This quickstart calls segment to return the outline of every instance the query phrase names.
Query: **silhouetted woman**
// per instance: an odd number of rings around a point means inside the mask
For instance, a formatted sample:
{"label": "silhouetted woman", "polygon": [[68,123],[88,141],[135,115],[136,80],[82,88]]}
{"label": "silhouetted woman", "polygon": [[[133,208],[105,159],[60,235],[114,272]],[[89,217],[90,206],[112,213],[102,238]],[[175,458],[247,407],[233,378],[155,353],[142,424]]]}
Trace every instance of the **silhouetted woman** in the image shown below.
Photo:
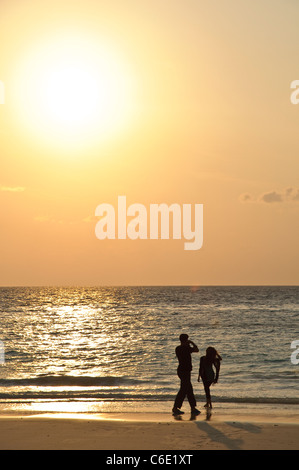
{"label": "silhouetted woman", "polygon": [[201,377],[203,382],[207,402],[205,406],[212,408],[210,389],[210,385],[217,383],[219,376],[221,356],[218,353],[215,348],[209,346],[206,350],[206,355],[201,357],[199,369],[198,382],[200,382]]}

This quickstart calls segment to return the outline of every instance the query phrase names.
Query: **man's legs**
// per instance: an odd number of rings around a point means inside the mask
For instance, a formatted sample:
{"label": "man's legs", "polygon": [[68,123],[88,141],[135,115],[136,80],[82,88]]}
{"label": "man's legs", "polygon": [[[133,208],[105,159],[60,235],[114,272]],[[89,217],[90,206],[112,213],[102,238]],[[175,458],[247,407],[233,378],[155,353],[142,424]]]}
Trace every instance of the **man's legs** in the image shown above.
{"label": "man's legs", "polygon": [[174,408],[176,408],[180,409],[182,405],[184,400],[187,393],[187,389],[186,384],[185,375],[179,371],[178,370],[178,375],[180,379],[180,388],[177,394],[174,405]]}
{"label": "man's legs", "polygon": [[194,409],[196,406],[196,400],[194,395],[193,388],[191,381],[191,377],[189,377],[189,380],[187,384],[186,382],[187,388],[187,396],[191,409]]}
{"label": "man's legs", "polygon": [[191,372],[189,371],[178,371],[178,375],[181,381],[181,384],[180,389],[176,397],[173,411],[180,409],[186,396],[187,396],[191,409],[191,410],[195,410],[196,404],[196,402],[191,381]]}

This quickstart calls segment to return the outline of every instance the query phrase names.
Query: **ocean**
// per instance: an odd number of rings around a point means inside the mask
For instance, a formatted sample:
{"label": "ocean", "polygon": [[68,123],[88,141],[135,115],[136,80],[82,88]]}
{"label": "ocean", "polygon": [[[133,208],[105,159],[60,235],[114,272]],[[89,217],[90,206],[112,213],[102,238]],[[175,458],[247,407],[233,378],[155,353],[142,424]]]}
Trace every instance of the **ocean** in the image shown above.
{"label": "ocean", "polygon": [[[208,346],[214,346],[222,357],[219,383],[211,388],[214,409],[254,406],[295,409],[299,408],[299,365],[291,361],[291,343],[299,338],[299,287],[262,287],[167,286],[157,287],[0,287],[0,337],[2,348],[2,363],[0,367],[0,406],[3,411],[44,412],[66,412],[99,413],[107,411],[145,410],[170,411],[179,386],[175,350],[182,332],[187,333],[200,350],[192,355],[193,363],[192,382],[199,409],[205,404],[205,398],[202,383],[197,382],[199,361]],[[183,408],[188,409],[187,400]]]}

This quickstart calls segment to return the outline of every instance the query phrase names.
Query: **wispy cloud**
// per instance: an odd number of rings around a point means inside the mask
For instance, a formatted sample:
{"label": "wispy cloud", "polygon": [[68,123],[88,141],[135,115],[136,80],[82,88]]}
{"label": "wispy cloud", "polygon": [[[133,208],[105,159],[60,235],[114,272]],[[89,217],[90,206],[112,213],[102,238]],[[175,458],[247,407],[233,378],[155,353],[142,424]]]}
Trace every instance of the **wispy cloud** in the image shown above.
{"label": "wispy cloud", "polygon": [[89,216],[85,217],[87,218],[82,219],[84,223],[85,222],[88,223],[98,221],[98,217],[94,216],[95,215],[91,215]]}
{"label": "wispy cloud", "polygon": [[26,188],[25,187],[17,186],[4,186],[0,185],[0,191],[3,192],[21,192],[25,191]]}
{"label": "wispy cloud", "polygon": [[61,224],[66,223],[66,221],[61,219],[58,219],[54,217],[46,215],[39,215],[41,216],[36,216],[34,217],[34,221],[41,223],[50,223]]}
{"label": "wispy cloud", "polygon": [[240,201],[244,203],[261,203],[270,204],[279,203],[277,204],[284,203],[299,203],[299,189],[297,188],[290,187],[281,191],[277,190],[273,190],[268,192],[263,193],[256,198],[248,193],[242,194],[240,197]]}

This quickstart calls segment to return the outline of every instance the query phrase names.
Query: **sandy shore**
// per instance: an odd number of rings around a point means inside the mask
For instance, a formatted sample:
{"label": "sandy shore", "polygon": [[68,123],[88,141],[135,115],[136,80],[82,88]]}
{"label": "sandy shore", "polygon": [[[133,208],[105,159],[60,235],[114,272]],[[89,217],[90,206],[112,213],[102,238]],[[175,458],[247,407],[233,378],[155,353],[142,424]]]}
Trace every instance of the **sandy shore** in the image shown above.
{"label": "sandy shore", "polygon": [[180,420],[176,420],[170,415],[166,413],[108,413],[99,415],[61,414],[25,415],[21,416],[5,415],[0,416],[0,450],[40,449],[61,450],[65,449],[92,450],[203,450],[299,450],[299,422],[296,418],[290,422],[285,422],[283,418],[262,416],[236,416],[208,419],[204,412],[194,420],[190,420],[190,416],[186,415]]}

